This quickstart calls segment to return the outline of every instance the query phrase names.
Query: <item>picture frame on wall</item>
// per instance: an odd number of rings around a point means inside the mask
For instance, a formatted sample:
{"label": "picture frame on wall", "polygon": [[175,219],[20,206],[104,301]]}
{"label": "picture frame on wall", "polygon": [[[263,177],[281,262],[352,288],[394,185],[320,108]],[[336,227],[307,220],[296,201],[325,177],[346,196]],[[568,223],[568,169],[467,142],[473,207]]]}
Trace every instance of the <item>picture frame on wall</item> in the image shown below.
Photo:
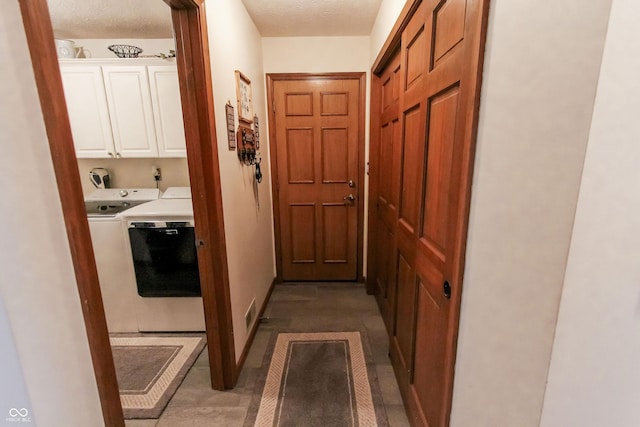
{"label": "picture frame on wall", "polygon": [[254,117],[252,102],[251,82],[250,79],[238,70],[235,70],[237,103],[238,117],[239,121],[251,125],[253,122],[253,115]]}
{"label": "picture frame on wall", "polygon": [[228,144],[229,150],[235,150],[236,148],[235,123],[235,117],[234,108],[229,100],[225,107],[227,124],[227,128]]}

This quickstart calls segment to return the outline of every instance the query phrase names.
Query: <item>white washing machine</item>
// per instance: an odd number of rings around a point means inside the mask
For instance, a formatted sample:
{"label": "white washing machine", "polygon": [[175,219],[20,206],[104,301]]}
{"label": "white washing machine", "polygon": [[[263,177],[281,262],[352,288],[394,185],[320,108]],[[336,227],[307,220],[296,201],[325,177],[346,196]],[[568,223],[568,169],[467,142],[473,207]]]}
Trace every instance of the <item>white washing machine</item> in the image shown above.
{"label": "white washing machine", "polygon": [[139,332],[159,331],[205,331],[203,300],[201,296],[195,239],[195,232],[190,187],[170,187],[163,194],[160,199],[132,208],[122,214],[122,225],[128,238],[127,253],[132,258],[135,277],[135,310]]}
{"label": "white washing machine", "polygon": [[130,257],[127,253],[128,245],[128,239],[122,229],[122,222],[120,216],[127,210],[142,204],[159,198],[161,192],[157,189],[135,188],[131,189],[116,188],[112,189],[97,189],[85,198],[85,203],[104,308],[108,329],[110,333],[127,332],[138,332],[138,326],[135,311],[134,299],[136,295],[133,265]]}

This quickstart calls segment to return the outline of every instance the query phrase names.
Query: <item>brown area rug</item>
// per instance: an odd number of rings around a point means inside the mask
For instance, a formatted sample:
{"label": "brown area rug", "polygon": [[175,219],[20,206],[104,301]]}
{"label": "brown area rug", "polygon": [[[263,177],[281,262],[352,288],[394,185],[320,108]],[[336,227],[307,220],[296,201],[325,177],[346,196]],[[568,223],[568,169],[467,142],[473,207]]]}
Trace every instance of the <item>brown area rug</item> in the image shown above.
{"label": "brown area rug", "polygon": [[158,418],[204,347],[206,342],[202,336],[114,336],[110,338],[120,393],[120,397],[125,419],[150,418]]}
{"label": "brown area rug", "polygon": [[348,426],[359,427],[388,425],[374,367],[369,354],[364,350],[361,332],[344,332],[278,333],[276,342],[270,346],[265,355],[271,361],[265,364],[266,375],[258,385],[263,388],[259,403],[253,402],[244,426]]}

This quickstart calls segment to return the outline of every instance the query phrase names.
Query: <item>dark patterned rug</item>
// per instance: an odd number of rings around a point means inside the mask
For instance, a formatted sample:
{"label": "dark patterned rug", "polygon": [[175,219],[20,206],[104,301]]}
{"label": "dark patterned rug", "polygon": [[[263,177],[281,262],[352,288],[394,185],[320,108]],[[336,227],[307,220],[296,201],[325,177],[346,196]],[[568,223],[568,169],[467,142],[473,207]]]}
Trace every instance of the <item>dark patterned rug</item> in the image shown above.
{"label": "dark patterned rug", "polygon": [[110,338],[123,410],[125,419],[146,418],[158,418],[204,347],[205,341],[202,336],[181,336],[114,336]]}
{"label": "dark patterned rug", "polygon": [[252,403],[244,426],[350,426],[359,427],[388,425],[374,367],[368,349],[363,344],[361,332],[345,332],[278,333],[275,342],[271,344],[265,355],[270,362],[264,364],[266,373],[257,386],[262,387],[261,397]]}

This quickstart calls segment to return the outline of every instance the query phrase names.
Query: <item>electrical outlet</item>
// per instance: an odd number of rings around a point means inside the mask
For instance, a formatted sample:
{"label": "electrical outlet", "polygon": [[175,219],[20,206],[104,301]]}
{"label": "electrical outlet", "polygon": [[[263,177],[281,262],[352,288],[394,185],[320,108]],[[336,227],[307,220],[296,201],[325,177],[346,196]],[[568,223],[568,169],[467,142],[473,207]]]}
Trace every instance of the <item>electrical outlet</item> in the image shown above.
{"label": "electrical outlet", "polygon": [[245,315],[245,321],[247,330],[249,329],[252,323],[252,322],[255,318],[256,312],[255,303],[255,299],[254,297]]}
{"label": "electrical outlet", "polygon": [[152,166],[152,174],[154,178],[156,181],[160,181],[161,179],[161,169],[156,166]]}

